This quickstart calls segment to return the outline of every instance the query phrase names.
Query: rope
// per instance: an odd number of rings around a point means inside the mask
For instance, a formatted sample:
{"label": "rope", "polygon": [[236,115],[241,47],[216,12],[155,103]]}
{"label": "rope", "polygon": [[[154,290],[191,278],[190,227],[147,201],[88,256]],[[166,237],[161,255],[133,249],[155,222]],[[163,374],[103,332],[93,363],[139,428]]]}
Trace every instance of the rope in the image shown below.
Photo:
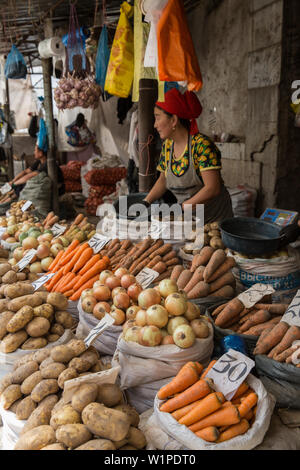
{"label": "rope", "polygon": [[102,7],[103,11],[102,9],[103,13],[103,25],[107,25],[107,15],[106,0],[103,0]]}
{"label": "rope", "polygon": [[150,155],[150,146],[152,143],[154,139],[154,136],[149,134],[147,142],[141,143],[140,142],[139,149],[139,158],[141,161],[142,154],[147,148],[147,165],[146,174],[144,175],[141,173],[138,174],[141,176],[152,176],[153,174],[150,175],[149,173],[151,156]]}

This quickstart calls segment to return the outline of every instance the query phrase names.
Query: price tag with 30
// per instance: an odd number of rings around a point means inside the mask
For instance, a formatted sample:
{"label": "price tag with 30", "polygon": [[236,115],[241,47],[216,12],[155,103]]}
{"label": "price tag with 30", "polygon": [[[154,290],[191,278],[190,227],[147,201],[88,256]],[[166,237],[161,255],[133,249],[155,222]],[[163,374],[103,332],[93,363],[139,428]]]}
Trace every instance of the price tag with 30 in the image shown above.
{"label": "price tag with 30", "polygon": [[89,334],[84,340],[84,342],[87,348],[95,341],[98,336],[102,334],[105,330],[111,327],[114,323],[114,319],[107,313],[101,320],[96,327],[95,327],[91,330]]}
{"label": "price tag with 30", "polygon": [[289,306],[286,312],[282,317],[281,321],[285,322],[291,326],[296,326],[300,327],[300,291],[299,289],[296,295]]}
{"label": "price tag with 30", "polygon": [[28,201],[22,206],[21,210],[23,213],[32,205],[32,201]]}
{"label": "price tag with 30", "polygon": [[66,231],[67,227],[65,226],[60,225],[56,223],[52,226],[51,230],[54,236],[54,238],[56,238],[63,234]]}
{"label": "price tag with 30", "polygon": [[30,249],[26,254],[17,264],[18,268],[19,266],[19,271],[21,271],[29,264],[36,254],[37,252],[38,251],[34,249]]}
{"label": "price tag with 30", "polygon": [[42,276],[37,280],[32,283],[32,287],[33,286],[35,291],[45,284],[47,282],[53,277],[54,277],[56,273],[50,273]]}
{"label": "price tag with 30", "polygon": [[4,184],[1,188],[1,194],[4,195],[11,191],[12,188],[10,184],[8,183]]}
{"label": "price tag with 30", "polygon": [[243,304],[247,309],[251,308],[257,303],[263,299],[263,297],[273,294],[275,291],[273,287],[271,285],[258,283],[254,285],[250,288],[241,294],[237,297]]}
{"label": "price tag with 30", "polygon": [[106,244],[110,242],[110,239],[100,234],[95,234],[89,241],[88,243],[89,245],[93,250],[95,254],[99,253],[104,247]]}
{"label": "price tag with 30", "polygon": [[255,362],[243,354],[231,348],[227,353],[222,356],[214,365],[206,375],[207,378],[211,378],[217,391],[222,393],[228,401],[233,397],[236,391],[243,381],[245,381],[251,370],[255,366]]}
{"label": "price tag with 30", "polygon": [[145,289],[150,285],[151,285],[154,280],[158,277],[159,277],[159,273],[149,268],[144,268],[136,277],[136,279],[137,283],[141,285],[143,289]]}

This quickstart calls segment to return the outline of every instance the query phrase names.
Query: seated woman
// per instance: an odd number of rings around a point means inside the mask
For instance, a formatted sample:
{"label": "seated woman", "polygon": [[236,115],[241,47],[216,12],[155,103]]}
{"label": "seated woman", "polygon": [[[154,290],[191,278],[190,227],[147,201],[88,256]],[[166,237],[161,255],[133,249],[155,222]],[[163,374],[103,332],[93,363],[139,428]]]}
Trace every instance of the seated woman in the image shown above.
{"label": "seated woman", "polygon": [[[18,197],[25,186],[28,180],[29,180],[38,174],[38,172],[44,172],[48,175],[47,158],[47,153],[36,145],[35,148],[34,155],[35,161],[32,166],[19,173],[10,183],[15,191]],[[56,164],[57,173],[58,189],[59,195],[64,195],[65,191],[64,179],[63,174],[59,166]]]}

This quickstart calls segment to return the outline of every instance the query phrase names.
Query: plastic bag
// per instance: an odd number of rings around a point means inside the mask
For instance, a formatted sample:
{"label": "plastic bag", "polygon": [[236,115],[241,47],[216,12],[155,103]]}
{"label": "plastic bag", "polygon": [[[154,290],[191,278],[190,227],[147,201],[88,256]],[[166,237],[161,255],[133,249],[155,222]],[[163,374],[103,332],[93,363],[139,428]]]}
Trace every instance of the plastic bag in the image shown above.
{"label": "plastic bag", "polygon": [[37,139],[37,144],[38,148],[45,152],[47,152],[48,148],[48,141],[47,130],[45,122],[43,118],[40,119],[38,138]]}
{"label": "plastic bag", "polygon": [[29,180],[27,182],[24,188],[19,195],[20,199],[28,200],[32,201],[36,209],[40,215],[45,217],[50,211],[52,206],[52,184],[51,180],[45,172],[39,172],[38,174]]}
{"label": "plastic bag", "polygon": [[98,45],[98,49],[96,58],[95,67],[95,80],[97,84],[101,86],[102,90],[104,90],[105,82],[107,71],[109,61],[110,53],[108,45],[108,37],[107,28],[105,24],[102,29]]}
{"label": "plastic bag", "polygon": [[70,6],[69,32],[67,42],[67,46],[66,51],[67,59],[66,63],[67,67],[67,71],[72,72],[75,70],[78,74],[79,73],[87,69],[87,60],[85,50],[85,46],[83,37],[82,30],[79,26],[75,5],[71,3]]}
{"label": "plastic bag", "polygon": [[25,79],[27,75],[27,69],[25,61],[23,56],[15,45],[13,43],[11,50],[8,55],[7,58],[5,66],[5,75],[7,79]]}
{"label": "plastic bag", "polygon": [[183,4],[180,0],[169,0],[157,25],[158,59],[158,63],[159,79],[163,81],[171,81],[182,82],[187,81],[189,91],[199,91],[203,84],[202,77],[192,38],[188,27]]}
{"label": "plastic bag", "polygon": [[94,133],[92,133],[88,127],[85,122],[81,126],[79,126],[76,118],[70,125],[66,126],[65,131],[68,137],[67,143],[73,147],[85,147],[96,142],[96,138]]}
{"label": "plastic bag", "polygon": [[127,98],[131,91],[134,74],[134,41],[133,30],[129,20],[133,14],[133,7],[126,2],[122,2],[120,16],[111,51],[105,83],[105,90],[112,95],[118,96],[123,98]]}

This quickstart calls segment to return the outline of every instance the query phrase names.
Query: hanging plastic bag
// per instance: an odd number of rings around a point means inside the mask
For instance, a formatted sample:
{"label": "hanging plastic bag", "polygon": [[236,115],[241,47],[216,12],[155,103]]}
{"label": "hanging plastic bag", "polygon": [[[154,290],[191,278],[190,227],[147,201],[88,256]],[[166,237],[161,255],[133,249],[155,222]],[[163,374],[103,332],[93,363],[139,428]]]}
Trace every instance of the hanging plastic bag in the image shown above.
{"label": "hanging plastic bag", "polygon": [[127,98],[131,91],[134,74],[134,43],[133,30],[129,20],[133,14],[133,7],[126,1],[122,3],[120,16],[111,51],[107,72],[105,84],[105,90],[112,95],[118,96],[122,98]]}
{"label": "hanging plastic bag", "polygon": [[87,63],[87,59],[85,51],[85,46],[83,34],[82,30],[79,26],[75,5],[75,4],[70,3],[70,9],[69,32],[67,40],[66,57],[67,55],[66,66],[68,72],[74,72],[74,71],[78,74],[82,73],[82,71],[87,71],[88,68]]}
{"label": "hanging plastic bag", "polygon": [[144,21],[152,24],[151,25],[147,45],[144,58],[144,67],[154,67],[158,70],[158,58],[157,39],[156,30],[158,22],[162,14],[163,10],[168,2],[168,0],[141,0],[141,7],[142,11],[145,15]]}
{"label": "hanging plastic bag", "polygon": [[39,132],[37,140],[37,144],[38,148],[45,152],[47,152],[48,148],[48,141],[47,130],[45,122],[43,118],[40,119],[39,128]]}
{"label": "hanging plastic bag", "polygon": [[86,123],[83,114],[79,113],[75,121],[70,124],[71,125],[66,126],[65,131],[68,137],[67,143],[74,147],[83,147],[87,146],[96,142],[95,134],[91,132]]}
{"label": "hanging plastic bag", "polygon": [[8,55],[6,60],[5,67],[5,75],[7,79],[25,79],[27,75],[27,69],[25,61],[23,56],[15,45],[13,43],[11,50]]}
{"label": "hanging plastic bag", "polygon": [[188,91],[199,91],[203,84],[202,77],[192,38],[188,27],[183,4],[180,0],[169,0],[157,25],[158,59],[159,80],[165,81],[188,82]]}
{"label": "hanging plastic bag", "polygon": [[95,67],[95,80],[97,84],[101,86],[102,90],[104,90],[105,82],[107,71],[109,61],[110,53],[108,45],[108,37],[107,28],[104,24],[99,40],[97,53]]}

